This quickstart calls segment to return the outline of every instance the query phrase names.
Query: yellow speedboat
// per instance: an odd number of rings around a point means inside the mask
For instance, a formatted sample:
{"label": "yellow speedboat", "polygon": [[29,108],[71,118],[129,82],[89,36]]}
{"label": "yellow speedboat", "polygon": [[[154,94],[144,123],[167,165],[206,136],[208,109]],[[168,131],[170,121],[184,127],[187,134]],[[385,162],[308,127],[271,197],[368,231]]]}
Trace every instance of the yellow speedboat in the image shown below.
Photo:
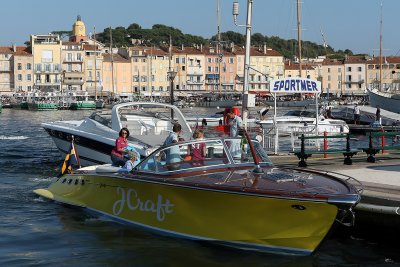
{"label": "yellow speedboat", "polygon": [[[343,180],[333,176],[312,171],[275,168],[260,144],[255,141],[246,142],[242,139],[226,138],[211,138],[177,143],[158,149],[146,158],[130,173],[120,173],[117,168],[106,165],[85,167],[72,174],[67,174],[56,180],[46,189],[35,189],[36,194],[55,201],[84,208],[109,217],[119,222],[141,227],[163,234],[197,240],[204,240],[215,243],[246,249],[284,254],[305,255],[311,254],[322,241],[335,222],[351,222],[353,217],[352,209],[360,200],[359,189],[356,189],[357,181],[351,179]],[[205,143],[207,154],[204,158],[195,160],[190,156],[188,147]],[[176,159],[171,162],[170,157]]]}

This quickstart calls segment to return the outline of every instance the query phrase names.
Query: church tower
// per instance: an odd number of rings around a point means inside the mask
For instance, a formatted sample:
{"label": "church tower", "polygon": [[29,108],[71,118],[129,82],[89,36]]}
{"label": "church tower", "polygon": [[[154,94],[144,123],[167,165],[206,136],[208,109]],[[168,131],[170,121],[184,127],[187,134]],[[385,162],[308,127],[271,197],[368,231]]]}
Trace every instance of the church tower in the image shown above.
{"label": "church tower", "polygon": [[81,20],[80,14],[79,16],[78,14],[76,22],[73,25],[72,30],[72,34],[70,38],[70,41],[73,42],[79,42],[87,40],[89,38],[86,36],[86,32],[85,25]]}

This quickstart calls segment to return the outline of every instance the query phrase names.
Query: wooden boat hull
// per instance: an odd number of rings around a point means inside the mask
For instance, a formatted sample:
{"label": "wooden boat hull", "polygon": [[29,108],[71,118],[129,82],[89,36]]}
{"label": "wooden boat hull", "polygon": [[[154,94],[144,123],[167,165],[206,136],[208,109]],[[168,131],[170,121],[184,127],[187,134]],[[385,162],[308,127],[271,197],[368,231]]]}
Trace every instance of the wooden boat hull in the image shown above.
{"label": "wooden boat hull", "polygon": [[205,240],[230,246],[246,249],[284,254],[305,255],[311,254],[324,238],[334,222],[338,212],[337,207],[322,200],[314,199],[306,199],[268,195],[258,195],[253,193],[225,191],[219,190],[158,181],[144,180],[139,177],[128,178],[121,175],[92,175],[71,174],[61,177],[47,189],[38,189],[34,191],[37,195],[63,203],[84,208],[108,216],[117,221],[142,227],[164,234],[198,240]]}

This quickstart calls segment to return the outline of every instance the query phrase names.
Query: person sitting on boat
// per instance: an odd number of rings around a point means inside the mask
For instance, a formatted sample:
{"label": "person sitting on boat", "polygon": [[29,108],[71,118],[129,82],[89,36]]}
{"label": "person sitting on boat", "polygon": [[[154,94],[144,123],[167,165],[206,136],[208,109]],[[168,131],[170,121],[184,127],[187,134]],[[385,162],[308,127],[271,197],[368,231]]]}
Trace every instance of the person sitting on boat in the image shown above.
{"label": "person sitting on boat", "polygon": [[123,156],[127,153],[126,147],[128,146],[128,142],[127,138],[129,137],[129,130],[125,127],[120,130],[119,135],[115,142],[115,146],[111,152],[111,160],[113,165],[116,166],[124,166],[127,160],[128,159]]}
{"label": "person sitting on boat", "polygon": [[[173,127],[172,131],[168,136],[162,145],[166,146],[170,144],[176,143],[180,141],[179,134],[181,133],[182,129],[181,125],[179,123],[175,123]],[[176,163],[181,161],[180,152],[179,146],[173,146],[166,150],[166,162],[167,164]]]}
{"label": "person sitting on boat", "polygon": [[231,110],[228,114],[229,119],[230,133],[230,137],[237,137],[239,134],[239,130],[242,126],[242,119],[238,116],[232,111]]}
{"label": "person sitting on boat", "polygon": [[[191,155],[191,160],[193,161],[197,161],[197,163],[201,163],[201,161],[205,159],[207,151],[206,150],[206,144],[203,142],[198,142],[191,144],[188,147],[190,157]],[[201,140],[204,139],[204,133],[202,130],[198,129],[196,129],[193,135],[193,138],[197,140]]]}
{"label": "person sitting on boat", "polygon": [[124,173],[127,172],[131,172],[136,165],[140,162],[139,158],[140,158],[139,154],[135,151],[131,151],[129,150],[124,156],[127,160],[125,164],[118,172]]}

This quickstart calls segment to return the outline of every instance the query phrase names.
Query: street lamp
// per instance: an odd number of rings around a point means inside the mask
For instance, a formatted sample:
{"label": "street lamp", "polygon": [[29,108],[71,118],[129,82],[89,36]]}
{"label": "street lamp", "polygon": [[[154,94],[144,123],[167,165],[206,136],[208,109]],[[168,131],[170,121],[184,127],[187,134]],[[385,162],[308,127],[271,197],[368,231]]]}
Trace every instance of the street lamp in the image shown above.
{"label": "street lamp", "polygon": [[[170,104],[173,105],[174,105],[174,79],[177,73],[176,73],[171,67],[167,74],[170,81]],[[173,111],[171,108],[171,117],[173,120]]]}

